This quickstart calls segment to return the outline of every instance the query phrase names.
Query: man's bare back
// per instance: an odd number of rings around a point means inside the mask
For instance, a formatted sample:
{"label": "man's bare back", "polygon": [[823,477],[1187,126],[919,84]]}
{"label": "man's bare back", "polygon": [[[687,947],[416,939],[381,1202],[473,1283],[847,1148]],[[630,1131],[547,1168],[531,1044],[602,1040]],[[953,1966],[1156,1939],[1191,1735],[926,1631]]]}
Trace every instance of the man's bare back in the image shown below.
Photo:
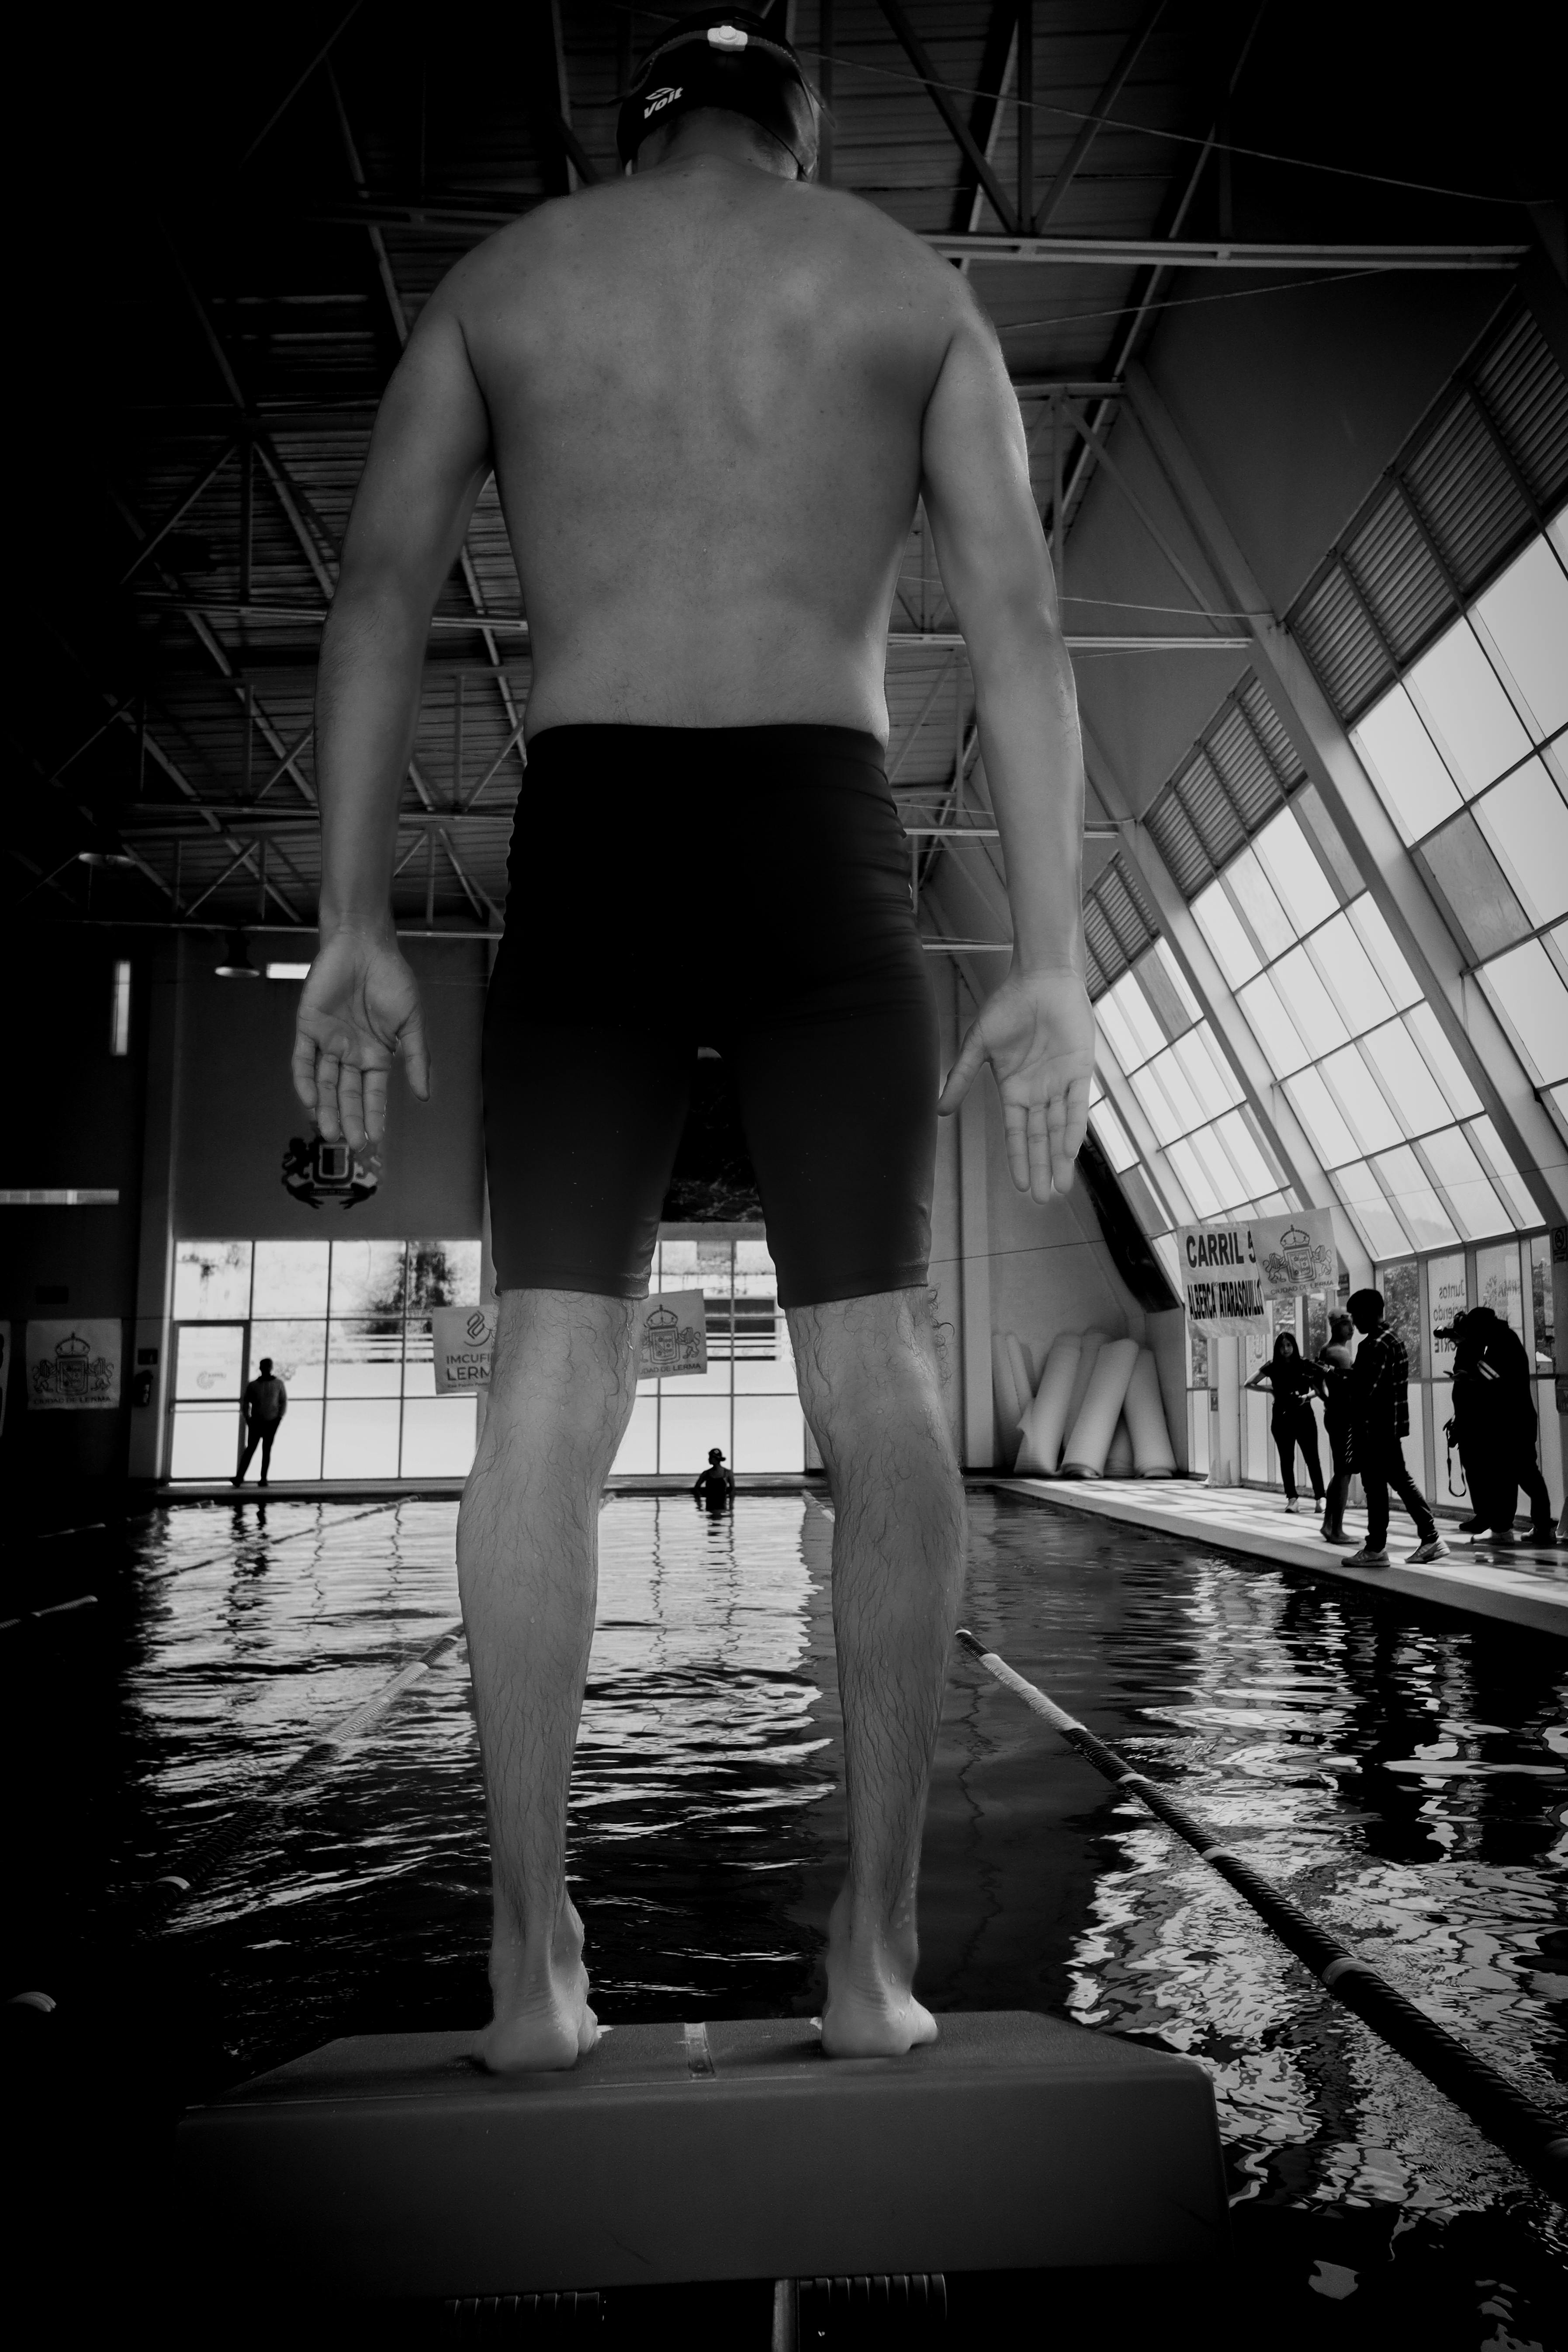
{"label": "man's bare back", "polygon": [[529,730],[591,721],[705,726],[796,721],[841,724],[887,737],[884,650],[895,581],[921,486],[922,419],[950,342],[973,317],[955,273],[861,200],[703,154],[542,209],[491,240],[446,282],[434,305],[458,327],[489,420],[497,479],[521,574],[534,667]]}

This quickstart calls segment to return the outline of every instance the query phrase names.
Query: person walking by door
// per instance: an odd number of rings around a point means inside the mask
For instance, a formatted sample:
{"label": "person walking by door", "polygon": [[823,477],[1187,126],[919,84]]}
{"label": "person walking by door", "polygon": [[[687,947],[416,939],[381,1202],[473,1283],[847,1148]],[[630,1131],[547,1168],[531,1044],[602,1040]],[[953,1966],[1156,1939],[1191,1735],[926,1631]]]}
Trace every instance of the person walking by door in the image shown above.
{"label": "person walking by door", "polygon": [[283,1381],[274,1375],[272,1358],[260,1359],[258,1377],[247,1385],[242,1402],[243,1449],[233,1484],[237,1486],[245,1483],[246,1473],[258,1445],[261,1449],[260,1486],[268,1486],[272,1448],[288,1406],[287,1391]]}
{"label": "person walking by door", "polygon": [[1344,1533],[1343,1513],[1350,1486],[1351,1375],[1353,1362],[1353,1325],[1348,1313],[1337,1312],[1330,1318],[1330,1339],[1315,1360],[1323,1376],[1324,1425],[1331,1451],[1331,1469],[1321,1532],[1324,1541],[1338,1547],[1353,1548],[1354,1539]]}
{"label": "person walking by door", "polygon": [[1421,1565],[1446,1556],[1447,1548],[1438,1538],[1433,1513],[1412,1478],[1403,1454],[1402,1440],[1409,1433],[1408,1357],[1402,1339],[1384,1322],[1384,1301],[1380,1292],[1368,1288],[1352,1293],[1348,1302],[1349,1314],[1362,1338],[1351,1372],[1351,1463],[1362,1476],[1367,1498],[1368,1528],[1364,1545],[1349,1555],[1348,1564],[1375,1568],[1390,1564],[1386,1544],[1391,1489],[1415,1523],[1418,1543],[1407,1559]]}
{"label": "person walking by door", "polygon": [[1316,1421],[1312,1407],[1312,1395],[1323,1393],[1323,1377],[1317,1367],[1302,1359],[1293,1334],[1285,1331],[1277,1336],[1271,1359],[1246,1385],[1250,1389],[1261,1389],[1266,1383],[1272,1391],[1271,1430],[1279,1455],[1288,1514],[1300,1509],[1295,1475],[1295,1454],[1299,1446],[1318,1507],[1322,1507],[1324,1498]]}

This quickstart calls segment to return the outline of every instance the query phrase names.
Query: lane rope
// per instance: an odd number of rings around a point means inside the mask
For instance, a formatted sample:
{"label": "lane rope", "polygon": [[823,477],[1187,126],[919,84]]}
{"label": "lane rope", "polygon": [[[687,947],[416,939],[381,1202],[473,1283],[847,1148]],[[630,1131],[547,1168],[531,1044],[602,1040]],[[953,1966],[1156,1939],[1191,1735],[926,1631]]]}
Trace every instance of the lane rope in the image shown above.
{"label": "lane rope", "polygon": [[1568,2119],[1549,2113],[1417,2007],[1368,1962],[1346,1949],[1267,1878],[1217,1838],[1216,1832],[1124,1759],[979,1641],[969,1629],[959,1628],[955,1639],[990,1676],[1019,1697],[1107,1780],[1132,1794],[1235,1889],[1324,1987],[1417,2070],[1560,2201],[1568,2202]]}

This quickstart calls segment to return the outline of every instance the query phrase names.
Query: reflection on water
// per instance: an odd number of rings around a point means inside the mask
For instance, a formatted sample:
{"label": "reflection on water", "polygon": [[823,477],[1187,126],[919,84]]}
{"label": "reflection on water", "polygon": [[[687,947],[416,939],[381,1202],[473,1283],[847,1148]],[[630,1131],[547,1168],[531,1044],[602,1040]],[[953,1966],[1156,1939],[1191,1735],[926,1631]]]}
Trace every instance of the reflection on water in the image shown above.
{"label": "reflection on water", "polygon": [[[1540,1636],[1443,1620],[1171,1540],[976,1494],[966,1619],[1016,1667],[1184,1798],[1325,1924],[1539,2098],[1559,2098],[1564,2070],[1568,1659]],[[922,1885],[922,1991],[935,2008],[1045,2007],[1191,2053],[1214,2075],[1238,2194],[1265,2201],[1394,2207],[1412,2217],[1506,2210],[1558,2245],[1563,2220],[1455,2112],[1324,1993],[1190,1851],[1105,1784],[1007,1694],[955,1655],[932,1790]],[[710,1518],[684,1497],[612,1497],[603,1512],[600,1605],[573,1800],[573,1888],[586,1917],[598,2007],[606,2018],[811,2012],[820,2002],[819,1951],[844,1843],[826,1508],[799,1495],[743,1497],[733,1516]],[[407,1502],[374,1509],[277,1504],[266,1517],[185,1509],[164,1515],[142,1546],[141,1612],[124,1691],[130,1783],[120,1801],[115,1874],[123,1881],[169,1863],[457,1616],[452,1505]],[[201,1953],[237,2063],[261,2063],[344,2030],[477,2022],[483,2014],[486,1867],[477,1752],[461,1653],[453,1653],[326,1777],[287,1803],[187,1910],[179,1935]]]}

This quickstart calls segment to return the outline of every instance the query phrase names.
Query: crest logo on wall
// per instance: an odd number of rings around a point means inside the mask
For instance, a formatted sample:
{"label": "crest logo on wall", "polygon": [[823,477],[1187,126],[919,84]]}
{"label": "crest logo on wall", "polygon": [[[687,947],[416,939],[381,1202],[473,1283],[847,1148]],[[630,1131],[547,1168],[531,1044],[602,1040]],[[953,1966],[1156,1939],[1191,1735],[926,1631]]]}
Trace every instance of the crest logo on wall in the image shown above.
{"label": "crest logo on wall", "polygon": [[371,1197],[379,1185],[379,1154],[373,1146],[358,1152],[344,1142],[329,1142],[317,1134],[307,1139],[298,1136],[290,1139],[282,1160],[281,1181],[292,1197],[315,1210],[331,1202],[345,1209]]}
{"label": "crest logo on wall", "polygon": [[111,1408],[120,1402],[122,1331],[118,1319],[94,1318],[79,1322],[28,1322],[26,1337],[27,1403],[30,1409],[75,1411]]}

